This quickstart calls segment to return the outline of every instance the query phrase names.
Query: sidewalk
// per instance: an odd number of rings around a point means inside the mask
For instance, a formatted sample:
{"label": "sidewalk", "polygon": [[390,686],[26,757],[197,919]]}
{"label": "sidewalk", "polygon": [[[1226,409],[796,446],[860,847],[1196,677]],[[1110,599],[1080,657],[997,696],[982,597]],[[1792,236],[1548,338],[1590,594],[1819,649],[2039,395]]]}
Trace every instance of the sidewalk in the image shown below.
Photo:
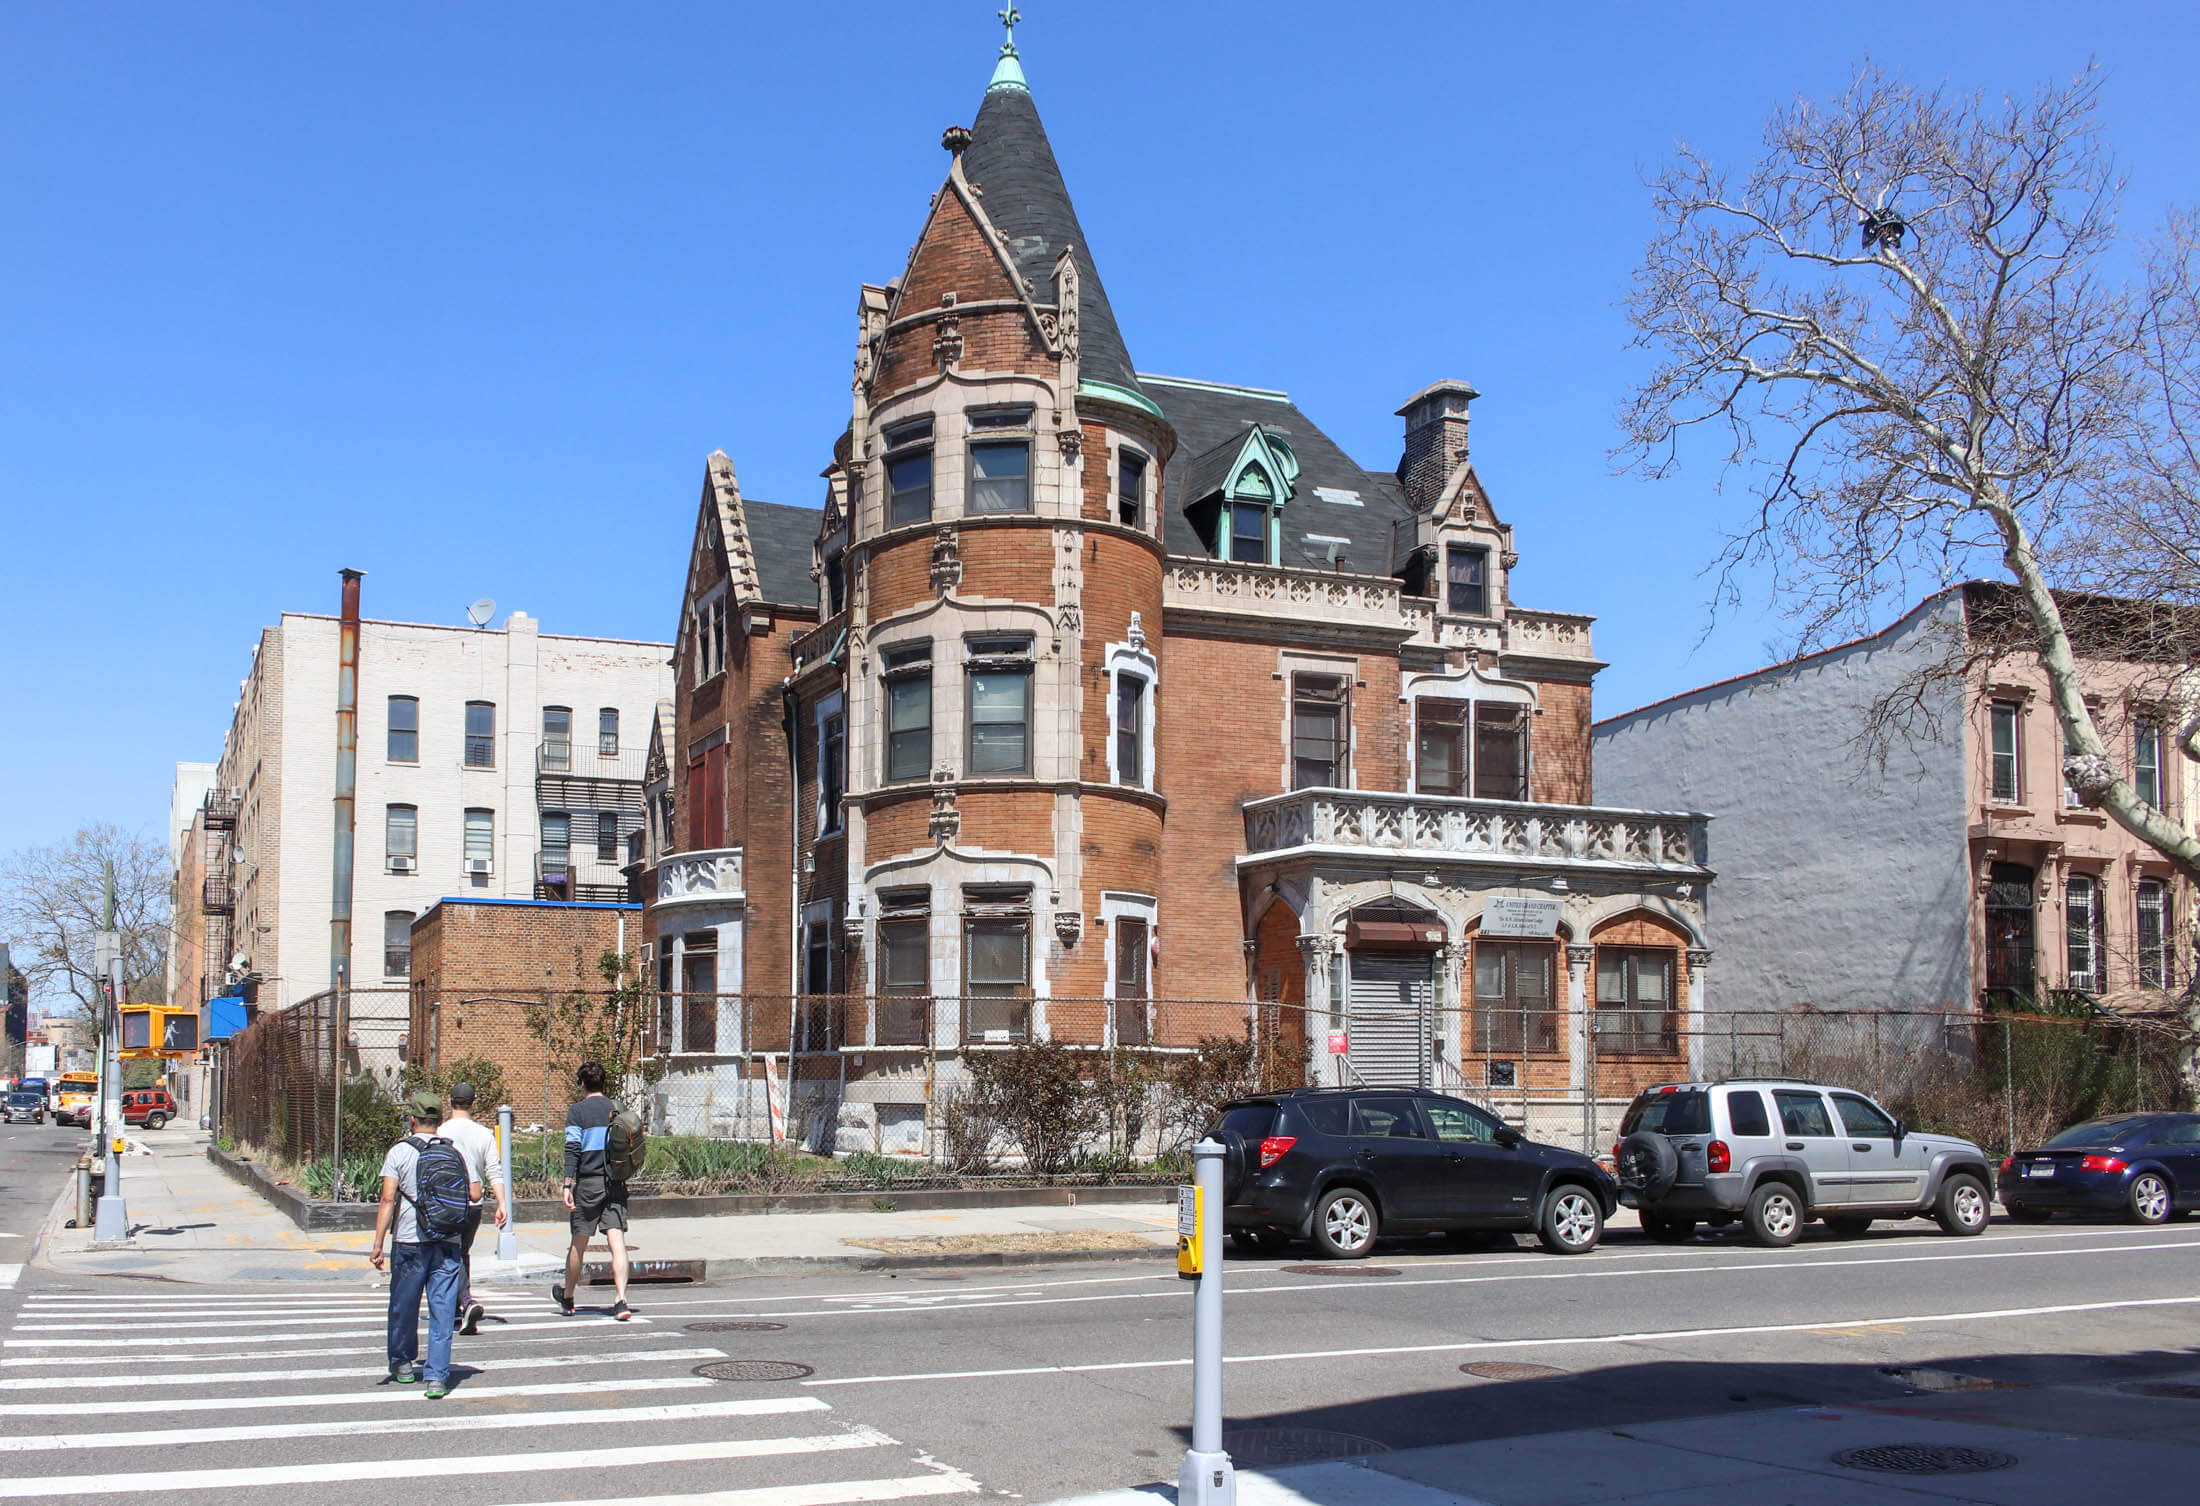
{"label": "sidewalk", "polygon": [[[1236,1475],[1238,1506],[1691,1506],[1721,1498],[1780,1506],[1924,1506],[1966,1501],[2001,1506],[2058,1506],[2109,1499],[2138,1505],[2192,1500],[2200,1461],[2200,1372],[2145,1383],[2185,1389],[2148,1396],[2111,1385],[2052,1386],[1893,1401],[1874,1407],[1805,1407],[1606,1429],[1588,1429],[1372,1455]],[[1943,1468],[1921,1472],[1846,1467],[1834,1461],[1843,1451],[1904,1445],[1986,1451],[2008,1462],[1980,1470],[1949,1470],[1948,1463],[1995,1464],[1998,1459],[1939,1459]],[[1082,1496],[1055,1506],[1160,1506],[1177,1498],[1173,1487],[1154,1486]],[[1880,1453],[1881,1464],[1905,1462]]]}
{"label": "sidewalk", "polygon": [[[1087,1259],[1163,1259],[1174,1247],[1175,1212],[1157,1189],[1154,1203],[947,1210],[769,1214],[677,1219],[637,1219],[628,1247],[637,1261],[700,1262],[705,1278],[890,1268],[1012,1264]],[[179,1126],[140,1137],[153,1153],[125,1158],[122,1183],[132,1234],[126,1248],[94,1249],[92,1231],[62,1228],[73,1212],[68,1187],[60,1188],[35,1260],[59,1272],[202,1283],[291,1280],[372,1282],[369,1232],[303,1232],[254,1192],[229,1178],[206,1158],[207,1133]],[[475,1267],[505,1279],[550,1279],[561,1269],[569,1234],[563,1221],[518,1225],[519,1262],[497,1263],[494,1228],[484,1228],[475,1246]],[[600,1239],[590,1258],[603,1256]]]}

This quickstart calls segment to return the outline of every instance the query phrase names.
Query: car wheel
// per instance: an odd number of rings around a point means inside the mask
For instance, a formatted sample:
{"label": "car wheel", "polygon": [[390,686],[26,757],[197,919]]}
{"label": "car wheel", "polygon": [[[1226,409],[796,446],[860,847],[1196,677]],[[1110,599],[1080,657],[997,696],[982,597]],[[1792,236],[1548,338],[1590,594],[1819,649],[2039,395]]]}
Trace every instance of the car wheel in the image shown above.
{"label": "car wheel", "polygon": [[1654,1241],[1666,1244],[1686,1243],[1693,1238],[1696,1226],[1695,1220],[1684,1216],[1643,1213],[1640,1221],[1644,1232]]}
{"label": "car wheel", "polygon": [[166,1116],[157,1113],[149,1116],[145,1121],[145,1127],[149,1130],[157,1130],[163,1128],[167,1121]]}
{"label": "car wheel", "polygon": [[2049,1222],[2053,1216],[2052,1210],[2021,1204],[2010,1204],[2007,1209],[2009,1216],[2016,1222],[2028,1224],[2039,1224]]}
{"label": "car wheel", "polygon": [[1743,1219],[1753,1240],[1764,1247],[1783,1247],[1793,1245],[1800,1236],[1805,1215],[1800,1195],[1788,1183],[1767,1182],[1759,1185],[1750,1195]]}
{"label": "car wheel", "polygon": [[2159,1224],[2167,1221],[2172,1207],[2172,1199],[2167,1180],[2157,1172],[2148,1171],[2141,1173],[2132,1180],[2128,1193],[2128,1202],[2131,1215],[2136,1221],[2145,1224]]}
{"label": "car wheel", "polygon": [[1255,1254],[1259,1251],[1259,1243],[1253,1230],[1248,1228],[1230,1230],[1230,1239],[1233,1247],[1238,1254],[1249,1256]]}
{"label": "car wheel", "polygon": [[1824,1220],[1827,1227],[1834,1237],[1840,1239],[1853,1239],[1861,1237],[1867,1233],[1873,1220],[1867,1217],[1830,1217]]}
{"label": "car wheel", "polygon": [[1984,1185],[1973,1175],[1961,1173],[1948,1177],[1944,1182],[1935,1206],[1935,1218],[1946,1233],[1960,1236],[1981,1234],[1986,1228],[1990,1219],[1991,1205]]}
{"label": "car wheel", "polygon": [[1317,1245],[1326,1256],[1343,1259],[1363,1259],[1371,1252],[1379,1227],[1379,1218],[1372,1199],[1360,1189],[1348,1187],[1333,1190],[1320,1200],[1313,1221],[1313,1235]]}
{"label": "car wheel", "polygon": [[1603,1213],[1597,1197],[1577,1184],[1562,1184],[1552,1190],[1545,1200],[1538,1224],[1538,1238],[1546,1250],[1561,1254],[1580,1254],[1594,1249],[1603,1231]]}

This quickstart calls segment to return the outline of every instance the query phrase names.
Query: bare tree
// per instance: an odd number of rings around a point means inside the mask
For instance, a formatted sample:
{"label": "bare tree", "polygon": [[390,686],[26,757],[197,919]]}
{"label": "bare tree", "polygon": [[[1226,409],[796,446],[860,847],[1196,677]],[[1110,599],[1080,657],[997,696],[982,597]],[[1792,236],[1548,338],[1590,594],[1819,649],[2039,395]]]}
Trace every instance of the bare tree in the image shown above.
{"label": "bare tree", "polygon": [[[1623,410],[1625,463],[1656,476],[1670,472],[1691,429],[1718,434],[1726,464],[1751,472],[1758,506],[1717,557],[1718,606],[1738,601],[1745,572],[1767,569],[1804,652],[1875,625],[1890,602],[1998,570],[2014,604],[1983,651],[2036,653],[2066,740],[2065,778],[2081,796],[2200,882],[2200,843],[2119,773],[2080,682],[2079,653],[2100,651],[2162,675],[2168,695],[2193,659],[2200,532],[2190,411],[2198,391],[2191,221],[2176,220],[2147,268],[2117,240],[2118,175],[2094,118],[2100,85],[2092,71],[2021,101],[1957,98],[1900,84],[1867,65],[1830,104],[1800,101],[1772,116],[1758,162],[1737,180],[1686,146],[1651,182],[1658,224],[1628,301],[1637,341],[1659,360]],[[2091,627],[2075,620],[2073,591],[2138,595],[2160,611],[2102,602]],[[1975,644],[1952,647],[1940,677],[1959,676]],[[2200,722],[2188,722],[2179,742],[2196,757]],[[1910,686],[1910,712],[1931,700]]]}
{"label": "bare tree", "polygon": [[94,936],[102,928],[106,863],[112,860],[115,876],[116,929],[121,932],[124,981],[130,1003],[163,998],[169,945],[172,873],[165,847],[105,823],[79,830],[66,845],[19,850],[0,862],[0,932],[12,942],[15,965],[30,978],[34,992],[50,1000],[65,995],[89,1011],[101,996],[93,958]]}

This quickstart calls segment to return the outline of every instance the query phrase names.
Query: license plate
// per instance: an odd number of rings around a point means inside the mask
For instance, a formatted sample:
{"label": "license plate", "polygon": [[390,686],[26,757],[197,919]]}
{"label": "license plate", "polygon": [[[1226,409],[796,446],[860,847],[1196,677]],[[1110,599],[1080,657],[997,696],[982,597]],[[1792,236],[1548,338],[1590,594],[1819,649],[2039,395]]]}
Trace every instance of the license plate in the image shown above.
{"label": "license plate", "polygon": [[2056,1167],[2054,1163],[2048,1162],[2038,1162],[2028,1166],[2025,1173],[2028,1178],[2051,1178],[2055,1175]]}

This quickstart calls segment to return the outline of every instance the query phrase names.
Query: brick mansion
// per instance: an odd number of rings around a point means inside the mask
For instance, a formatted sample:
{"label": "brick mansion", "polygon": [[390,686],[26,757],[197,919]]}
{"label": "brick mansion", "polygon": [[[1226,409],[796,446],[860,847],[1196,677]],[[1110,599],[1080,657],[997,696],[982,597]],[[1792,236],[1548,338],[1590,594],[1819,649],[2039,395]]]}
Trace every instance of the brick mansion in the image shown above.
{"label": "brick mansion", "polygon": [[1597,807],[1591,769],[1592,618],[1514,600],[1520,554],[1557,543],[1509,523],[1469,454],[1472,386],[1450,379],[1421,385],[1402,405],[1403,452],[1394,469],[1363,469],[1278,390],[1138,369],[1011,42],[969,125],[944,132],[947,167],[900,275],[857,291],[847,426],[816,446],[829,489],[822,509],[744,499],[731,457],[709,456],[679,608],[673,695],[652,726],[635,874],[668,1083],[737,1085],[753,1052],[796,1050],[837,1060],[842,1139],[889,1147],[968,1054],[1027,1040],[1162,1048],[1257,1027],[1288,1031],[1318,1081],[1408,1082],[1581,1101],[1591,1060],[1639,1059],[1643,1081],[1681,1069],[1708,962],[1705,817]]}

